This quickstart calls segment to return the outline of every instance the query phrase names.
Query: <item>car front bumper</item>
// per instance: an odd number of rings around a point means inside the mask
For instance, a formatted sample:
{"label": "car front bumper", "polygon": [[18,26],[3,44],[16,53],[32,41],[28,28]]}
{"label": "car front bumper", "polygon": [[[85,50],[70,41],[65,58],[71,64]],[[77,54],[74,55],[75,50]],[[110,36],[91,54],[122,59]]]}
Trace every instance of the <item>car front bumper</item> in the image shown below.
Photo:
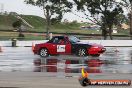
{"label": "car front bumper", "polygon": [[106,50],[106,48],[91,48],[89,49],[88,50],[88,54],[101,54],[105,52]]}
{"label": "car front bumper", "polygon": [[38,51],[34,49],[33,52],[34,54],[38,54]]}

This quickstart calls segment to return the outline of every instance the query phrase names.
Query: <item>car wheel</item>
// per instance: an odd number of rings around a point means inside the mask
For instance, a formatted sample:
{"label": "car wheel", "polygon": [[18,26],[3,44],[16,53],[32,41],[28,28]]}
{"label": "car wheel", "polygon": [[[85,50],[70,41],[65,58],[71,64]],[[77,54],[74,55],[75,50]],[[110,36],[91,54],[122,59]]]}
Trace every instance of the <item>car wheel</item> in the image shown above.
{"label": "car wheel", "polygon": [[39,55],[42,57],[46,57],[49,56],[49,53],[47,49],[45,48],[41,48],[43,49],[40,49]]}
{"label": "car wheel", "polygon": [[85,48],[82,48],[78,49],[76,54],[79,56],[86,56],[87,54],[87,52]]}
{"label": "car wheel", "polygon": [[99,54],[94,54],[90,56],[96,57],[99,57],[101,55]]}

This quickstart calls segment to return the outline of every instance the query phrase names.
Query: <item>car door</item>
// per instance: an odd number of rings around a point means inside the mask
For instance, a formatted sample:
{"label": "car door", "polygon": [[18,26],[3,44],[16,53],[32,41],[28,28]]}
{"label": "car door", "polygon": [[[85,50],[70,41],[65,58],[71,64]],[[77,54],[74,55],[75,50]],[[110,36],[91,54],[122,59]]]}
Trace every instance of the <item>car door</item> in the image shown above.
{"label": "car door", "polygon": [[64,38],[62,39],[60,39],[57,45],[57,53],[60,54],[71,54],[71,44]]}
{"label": "car door", "polygon": [[48,42],[48,46],[47,46],[50,53],[50,54],[55,55],[59,53],[57,53],[57,49],[58,41],[59,41],[58,37],[54,37],[53,39]]}

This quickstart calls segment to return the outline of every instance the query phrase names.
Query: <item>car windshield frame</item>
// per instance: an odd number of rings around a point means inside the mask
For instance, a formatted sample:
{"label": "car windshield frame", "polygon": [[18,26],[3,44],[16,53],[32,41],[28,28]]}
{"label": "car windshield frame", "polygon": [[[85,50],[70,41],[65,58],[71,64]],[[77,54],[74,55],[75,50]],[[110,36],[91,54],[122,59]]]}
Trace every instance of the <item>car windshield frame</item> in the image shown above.
{"label": "car windshield frame", "polygon": [[76,38],[78,37],[72,36],[68,36],[69,40],[71,43],[75,43],[80,42],[80,39]]}

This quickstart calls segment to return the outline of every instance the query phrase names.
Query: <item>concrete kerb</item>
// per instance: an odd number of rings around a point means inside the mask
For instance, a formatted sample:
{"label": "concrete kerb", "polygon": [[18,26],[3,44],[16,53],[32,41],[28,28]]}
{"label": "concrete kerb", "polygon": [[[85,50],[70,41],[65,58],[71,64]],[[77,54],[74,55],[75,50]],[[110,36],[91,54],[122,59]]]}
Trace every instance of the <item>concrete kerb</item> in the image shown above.
{"label": "concrete kerb", "polygon": [[[100,44],[106,47],[132,47],[132,40],[81,40],[82,42],[89,43],[93,43]],[[17,41],[16,46],[19,47],[31,47],[33,43],[35,46],[35,44],[44,43],[48,41],[49,40],[35,40],[31,41]],[[0,46],[5,47],[11,47],[12,45],[12,41],[0,41]]]}

